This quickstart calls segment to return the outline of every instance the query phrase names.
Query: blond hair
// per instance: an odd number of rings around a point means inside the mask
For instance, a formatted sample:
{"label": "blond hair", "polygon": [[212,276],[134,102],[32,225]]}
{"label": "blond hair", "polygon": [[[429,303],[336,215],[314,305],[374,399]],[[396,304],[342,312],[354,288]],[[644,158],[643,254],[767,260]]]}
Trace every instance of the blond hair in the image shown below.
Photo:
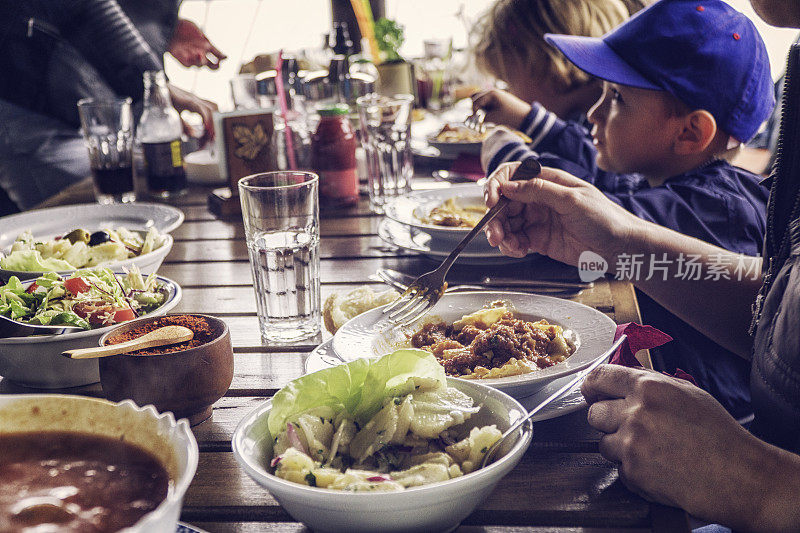
{"label": "blond hair", "polygon": [[498,0],[482,17],[477,26],[477,40],[474,49],[477,65],[483,71],[499,79],[508,79],[510,59],[518,59],[517,65],[524,65],[531,69],[531,76],[548,76],[557,81],[565,90],[589,83],[593,78],[572,64],[555,48],[544,42],[544,33],[551,33],[597,37],[601,36],[620,24],[629,17],[629,9],[641,8],[649,0]]}

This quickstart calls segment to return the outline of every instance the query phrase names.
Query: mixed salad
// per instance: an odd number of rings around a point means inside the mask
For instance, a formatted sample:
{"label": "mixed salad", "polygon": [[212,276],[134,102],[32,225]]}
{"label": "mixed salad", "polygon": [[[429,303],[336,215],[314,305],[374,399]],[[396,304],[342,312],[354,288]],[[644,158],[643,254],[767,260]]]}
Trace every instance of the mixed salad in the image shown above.
{"label": "mixed salad", "polygon": [[502,436],[496,426],[468,427],[465,421],[480,410],[469,396],[447,384],[444,369],[429,352],[413,349],[403,349],[374,360],[361,359],[304,376],[290,383],[274,396],[267,426],[274,439],[270,470],[278,477],[305,485],[349,491],[400,491],[410,487],[443,481],[469,473],[480,467],[484,454]]}
{"label": "mixed salad", "polygon": [[13,275],[7,284],[0,286],[0,315],[25,323],[40,325],[66,325],[77,326],[87,330],[131,320],[156,309],[165,302],[167,294],[153,273],[145,279],[137,269],[132,270],[124,275],[118,275],[105,268],[89,270],[79,270],[69,277],[63,277],[53,272],[47,272],[29,284],[24,284]]}
{"label": "mixed salad", "polygon": [[120,261],[143,255],[161,247],[168,238],[153,227],[144,232],[132,231],[123,227],[118,227],[114,230],[107,229],[91,232],[81,228],[73,230],[62,236],[58,236],[53,239],[35,239],[30,231],[25,231],[17,237],[8,254],[4,256],[0,252],[0,269],[22,272],[50,272],[65,271],[97,266],[116,261]]}

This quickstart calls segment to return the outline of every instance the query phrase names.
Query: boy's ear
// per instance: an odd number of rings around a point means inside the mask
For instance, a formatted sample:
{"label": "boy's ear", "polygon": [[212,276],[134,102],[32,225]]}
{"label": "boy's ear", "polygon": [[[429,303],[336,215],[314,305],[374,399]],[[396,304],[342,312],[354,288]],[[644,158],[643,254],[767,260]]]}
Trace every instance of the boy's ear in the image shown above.
{"label": "boy's ear", "polygon": [[682,126],[676,138],[674,148],[677,155],[688,155],[700,153],[706,150],[715,138],[718,130],[714,117],[707,110],[694,110],[683,117],[682,122]]}

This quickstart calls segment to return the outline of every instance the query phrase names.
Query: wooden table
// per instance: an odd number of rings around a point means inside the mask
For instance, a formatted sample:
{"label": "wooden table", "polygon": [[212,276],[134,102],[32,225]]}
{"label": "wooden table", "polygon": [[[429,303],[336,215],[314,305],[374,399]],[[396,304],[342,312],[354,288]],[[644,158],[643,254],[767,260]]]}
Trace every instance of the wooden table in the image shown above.
{"label": "wooden table", "polygon": [[[173,232],[175,244],[159,272],[183,285],[183,299],[174,312],[201,312],[223,317],[230,326],[235,354],[235,375],[229,391],[215,406],[212,418],[193,428],[201,450],[198,471],[185,499],[182,520],[212,532],[299,531],[304,529],[238,467],[231,451],[231,436],[239,419],[291,380],[303,374],[305,359],[318,343],[331,335],[288,347],[262,346],[241,220],[217,221],[206,208],[206,189],[194,189],[177,203],[187,216],[183,225]],[[490,498],[468,517],[458,531],[526,532],[575,531],[689,531],[684,512],[649,503],[623,487],[615,466],[598,455],[599,434],[587,425],[584,410],[573,414],[534,424],[534,440],[518,467],[501,482]],[[381,241],[375,232],[380,218],[370,213],[363,201],[358,207],[333,214],[323,214],[321,254],[322,298],[366,284],[379,287],[367,277],[381,266],[413,274],[423,273],[436,265],[432,261],[393,249]],[[573,299],[602,311],[618,322],[640,321],[634,290],[629,283],[603,280]],[[490,268],[494,275],[558,278],[575,277],[575,271],[547,259]],[[473,282],[486,273],[482,267],[454,267],[449,277],[454,282]],[[88,200],[76,189],[51,201],[49,205]],[[69,390],[74,393],[102,395],[98,385]],[[19,392],[19,388],[7,382],[0,384],[2,392]],[[639,357],[649,366],[649,355],[640,352]]]}

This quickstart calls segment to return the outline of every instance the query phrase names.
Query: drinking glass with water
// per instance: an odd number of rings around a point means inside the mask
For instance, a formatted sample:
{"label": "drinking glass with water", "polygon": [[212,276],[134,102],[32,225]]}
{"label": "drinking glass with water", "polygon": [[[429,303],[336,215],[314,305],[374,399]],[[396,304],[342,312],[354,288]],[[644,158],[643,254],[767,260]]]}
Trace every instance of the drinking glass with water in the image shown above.
{"label": "drinking glass with water", "polygon": [[254,285],[261,335],[264,342],[293,342],[315,336],[320,332],[321,312],[319,274],[319,221],[318,176],[310,172],[292,171],[278,171],[247,176],[238,183],[248,251]]}
{"label": "drinking glass with water", "polygon": [[410,131],[413,96],[402,94],[390,98],[375,94],[370,94],[357,99],[360,121],[362,145],[365,151],[368,176],[368,187],[371,209],[378,213],[383,213],[383,206],[394,198],[410,191],[411,179],[413,175],[413,166]]}

